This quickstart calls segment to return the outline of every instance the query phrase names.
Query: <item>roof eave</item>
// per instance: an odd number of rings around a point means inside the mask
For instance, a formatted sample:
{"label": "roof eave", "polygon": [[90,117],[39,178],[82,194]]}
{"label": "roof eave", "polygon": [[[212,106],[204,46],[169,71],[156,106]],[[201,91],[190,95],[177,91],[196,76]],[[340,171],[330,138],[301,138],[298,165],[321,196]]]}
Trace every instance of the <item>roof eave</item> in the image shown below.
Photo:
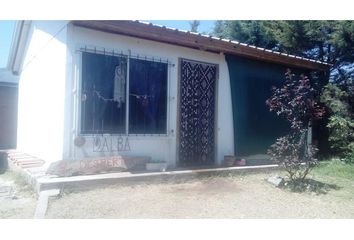
{"label": "roof eave", "polygon": [[74,25],[105,32],[130,36],[159,42],[181,46],[216,53],[224,53],[270,62],[306,69],[324,71],[328,71],[330,66],[329,64],[324,63],[317,61],[281,53],[240,43],[239,42],[207,36],[199,34],[194,34],[190,32],[158,26],[152,24],[144,23],[137,21],[72,21]]}
{"label": "roof eave", "polygon": [[27,42],[28,34],[31,25],[31,21],[25,20],[21,20],[16,23],[15,31],[14,31],[10,48],[8,61],[7,64],[7,69],[11,71],[13,73],[17,75],[19,74],[23,61],[23,59],[24,49]]}

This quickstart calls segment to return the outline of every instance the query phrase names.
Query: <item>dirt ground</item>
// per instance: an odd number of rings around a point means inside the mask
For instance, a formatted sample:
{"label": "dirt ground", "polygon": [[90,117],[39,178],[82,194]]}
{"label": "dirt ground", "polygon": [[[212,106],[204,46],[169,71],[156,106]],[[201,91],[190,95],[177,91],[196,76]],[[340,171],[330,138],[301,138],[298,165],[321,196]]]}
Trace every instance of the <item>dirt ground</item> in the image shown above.
{"label": "dirt ground", "polygon": [[65,191],[61,197],[50,201],[47,213],[47,218],[354,218],[354,197],[353,192],[354,182],[339,182],[334,185],[325,185],[326,178],[321,180],[324,184],[321,191],[309,191],[298,193],[274,187],[265,180],[275,172],[270,173],[221,176],[198,179],[178,183],[174,182],[151,184],[142,184],[131,186],[120,186],[116,185],[82,192],[74,191]]}
{"label": "dirt ground", "polygon": [[0,175],[0,219],[3,218],[5,219],[12,218],[18,219],[33,218],[35,212],[37,200],[35,195],[31,188],[26,184],[23,178],[16,173],[12,172],[7,172]]}

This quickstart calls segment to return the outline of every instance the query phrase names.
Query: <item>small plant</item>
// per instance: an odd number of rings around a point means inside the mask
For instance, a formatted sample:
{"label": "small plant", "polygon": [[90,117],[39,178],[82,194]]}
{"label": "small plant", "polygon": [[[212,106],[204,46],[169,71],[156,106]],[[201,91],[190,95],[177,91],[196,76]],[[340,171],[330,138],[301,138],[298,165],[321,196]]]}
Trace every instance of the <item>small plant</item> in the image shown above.
{"label": "small plant", "polygon": [[317,165],[318,162],[315,155],[318,150],[308,142],[308,132],[313,120],[321,118],[324,114],[324,110],[317,102],[315,98],[316,91],[311,86],[309,78],[303,75],[301,75],[298,81],[289,69],[285,74],[286,78],[285,84],[279,88],[272,87],[273,94],[266,102],[270,109],[272,111],[276,112],[279,116],[283,117],[290,123],[291,131],[288,135],[278,138],[275,143],[269,148],[268,153],[272,161],[284,167],[288,174],[291,181],[303,181],[313,167]]}
{"label": "small plant", "polygon": [[311,145],[307,145],[306,141],[304,137],[306,133],[302,132],[301,134],[290,134],[283,137],[277,139],[275,144],[272,145],[268,151],[268,155],[269,154],[272,161],[284,167],[288,174],[290,181],[303,181],[311,169],[318,164],[318,160],[314,157],[318,149]]}

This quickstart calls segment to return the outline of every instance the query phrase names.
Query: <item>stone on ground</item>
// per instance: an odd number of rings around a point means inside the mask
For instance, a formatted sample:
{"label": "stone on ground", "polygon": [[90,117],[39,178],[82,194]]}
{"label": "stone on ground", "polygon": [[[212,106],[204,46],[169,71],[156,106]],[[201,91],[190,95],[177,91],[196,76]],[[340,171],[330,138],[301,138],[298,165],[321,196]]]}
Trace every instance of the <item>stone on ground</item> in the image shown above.
{"label": "stone on ground", "polygon": [[284,183],[284,179],[282,177],[278,176],[272,176],[268,178],[268,182],[277,187],[281,187]]}

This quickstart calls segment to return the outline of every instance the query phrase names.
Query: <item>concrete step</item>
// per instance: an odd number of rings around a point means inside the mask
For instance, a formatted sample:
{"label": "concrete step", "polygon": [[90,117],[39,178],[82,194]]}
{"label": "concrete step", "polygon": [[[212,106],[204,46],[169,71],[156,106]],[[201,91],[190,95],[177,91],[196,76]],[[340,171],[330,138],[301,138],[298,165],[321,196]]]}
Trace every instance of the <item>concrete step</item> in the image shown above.
{"label": "concrete step", "polygon": [[210,176],[225,173],[257,172],[262,171],[271,171],[279,169],[278,165],[265,165],[261,166],[254,166],[232,167],[215,168],[191,170],[183,170],[160,172],[149,172],[137,173],[125,172],[90,175],[67,177],[59,177],[49,178],[48,176],[36,178],[36,190],[38,193],[45,190],[56,189],[81,189],[79,190],[89,189],[104,185],[117,184],[125,184],[158,183],[165,183],[169,181],[177,182],[181,180],[184,181],[197,178],[203,176]]}

